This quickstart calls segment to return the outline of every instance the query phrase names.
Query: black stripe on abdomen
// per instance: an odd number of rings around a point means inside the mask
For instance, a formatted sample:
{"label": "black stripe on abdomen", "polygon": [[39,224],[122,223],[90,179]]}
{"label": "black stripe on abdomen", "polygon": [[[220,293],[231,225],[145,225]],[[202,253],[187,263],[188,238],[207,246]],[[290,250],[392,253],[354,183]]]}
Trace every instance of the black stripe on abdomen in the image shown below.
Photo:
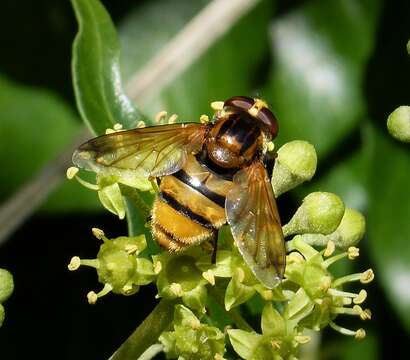
{"label": "black stripe on abdomen", "polygon": [[198,186],[195,185],[195,182],[193,178],[182,169],[177,172],[171,175],[173,176],[182,182],[200,193],[216,204],[223,208],[225,207],[225,197],[221,195],[216,193],[208,188],[205,184],[202,183]]}
{"label": "black stripe on abdomen", "polygon": [[197,214],[188,207],[182,204],[171,195],[163,191],[159,192],[159,198],[161,199],[175,210],[186,217],[209,229],[216,229],[212,223],[202,216]]}

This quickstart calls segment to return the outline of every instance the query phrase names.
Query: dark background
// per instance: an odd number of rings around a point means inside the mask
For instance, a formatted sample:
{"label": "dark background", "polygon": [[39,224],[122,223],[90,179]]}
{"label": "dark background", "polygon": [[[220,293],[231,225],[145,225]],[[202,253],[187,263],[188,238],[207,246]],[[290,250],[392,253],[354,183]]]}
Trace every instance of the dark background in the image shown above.
{"label": "dark background", "polygon": [[[87,304],[86,292],[100,288],[93,270],[82,268],[78,272],[68,273],[66,266],[73,255],[92,259],[98,250],[98,241],[91,236],[90,229],[95,226],[103,228],[107,234],[118,235],[126,232],[126,223],[105,212],[88,212],[55,213],[37,212],[0,247],[0,266],[11,271],[15,282],[15,290],[11,298],[5,303],[6,320],[0,331],[0,358],[5,359],[21,359],[29,357],[68,359],[107,359],[155,305],[155,286],[145,286],[136,296],[129,297],[109,295],[100,300],[94,307]],[[0,4],[0,72],[16,82],[46,88],[57,93],[74,108],[75,106],[70,74],[71,44],[78,28],[69,2],[50,0],[35,1],[21,0],[16,1],[6,0]],[[369,113],[379,128],[384,128],[386,115],[399,104],[409,103],[410,65],[409,59],[402,56],[405,45],[410,37],[410,2],[404,1],[385,1],[378,26],[375,49],[367,67],[367,73],[363,84]],[[374,282],[368,290],[374,319],[362,325],[376,336],[379,351],[378,358],[389,358],[399,351],[403,351],[401,358],[405,356],[409,338],[397,314],[391,307],[378,283]],[[131,10],[139,6],[139,1],[103,1],[116,24]],[[343,353],[335,350],[341,336],[327,329],[324,334],[325,348],[323,358],[343,358]],[[307,1],[278,1],[275,17],[279,17]],[[289,196],[278,202],[284,218],[288,217],[297,206]],[[372,266],[368,256],[363,252],[357,267],[363,269]],[[355,148],[359,139],[354,134],[345,140],[345,147]],[[326,164],[344,156],[343,149],[339,149],[326,159]],[[266,55],[265,64],[271,62]],[[357,325],[359,321],[355,319],[351,323]]]}

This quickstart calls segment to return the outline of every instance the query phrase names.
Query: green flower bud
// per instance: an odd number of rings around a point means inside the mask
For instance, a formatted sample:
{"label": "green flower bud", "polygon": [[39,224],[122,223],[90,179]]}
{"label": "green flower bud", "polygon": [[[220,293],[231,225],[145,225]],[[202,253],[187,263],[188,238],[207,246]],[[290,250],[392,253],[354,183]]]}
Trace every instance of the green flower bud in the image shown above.
{"label": "green flower bud", "polygon": [[296,140],[284,144],[278,151],[278,157],[277,157],[272,175],[272,184],[274,191],[276,197],[285,192],[312,178],[316,170],[317,162],[317,157],[315,149],[311,144],[305,141]]}
{"label": "green flower bud", "polygon": [[139,280],[144,284],[148,283],[153,280],[154,276],[153,267],[151,263],[151,276],[146,277],[147,269],[147,264],[148,260],[139,259],[139,268],[144,270],[145,274],[138,274],[138,265],[136,255],[146,247],[145,236],[141,235],[136,237],[121,237],[111,240],[105,240],[97,256],[99,263],[97,270],[99,280],[101,283],[108,284],[112,287],[112,292],[126,295],[130,295],[134,293],[138,290]]}
{"label": "green flower bud", "polygon": [[124,202],[119,185],[114,177],[109,177],[97,176],[97,183],[99,187],[98,194],[100,200],[103,206],[109,211],[116,215],[121,219],[124,219],[125,215],[125,206]]}
{"label": "green flower bud", "polygon": [[104,288],[98,293],[91,291],[87,296],[89,303],[94,304],[98,298],[112,292],[125,295],[131,295],[137,292],[140,285],[145,285],[153,281],[156,276],[152,262],[147,259],[137,257],[147,246],[144,235],[133,237],[121,237],[111,240],[106,238],[103,231],[94,228],[93,233],[97,238],[105,241],[101,246],[96,259],[81,259],[78,257],[73,257],[67,268],[71,271],[77,270],[82,265],[93,267],[96,269],[99,282],[104,283]]}
{"label": "green flower bud", "polygon": [[14,289],[14,283],[13,278],[10,272],[4,269],[0,269],[0,303],[2,303],[8,299],[12,293]]}
{"label": "green flower bud", "polygon": [[345,209],[343,201],[336,195],[332,193],[322,192],[314,192],[305,197],[302,204],[298,209],[290,221],[283,228],[284,235],[287,236],[294,234],[315,233],[328,234],[336,230],[342,219]]}
{"label": "green flower bud", "polygon": [[200,360],[222,358],[225,351],[224,340],[224,334],[218,328],[203,324],[199,320],[190,310],[182,305],[176,305],[174,314],[173,331],[164,332],[159,338],[160,342],[164,345],[164,349],[168,356],[172,358]]}
{"label": "green flower bud", "polygon": [[359,212],[353,209],[346,208],[341,222],[335,232],[328,235],[314,234],[307,234],[301,235],[302,239],[307,243],[314,246],[326,246],[330,240],[340,249],[347,249],[350,247],[357,245],[364,235],[366,225],[364,216]]}
{"label": "green flower bud", "polygon": [[396,139],[403,142],[410,143],[410,106],[400,106],[389,115],[387,122],[387,127],[390,134]]}
{"label": "green flower bud", "polygon": [[188,306],[201,312],[205,312],[205,305],[207,296],[207,292],[206,288],[207,280],[203,277],[202,272],[196,265],[198,258],[203,254],[199,248],[193,248],[180,254],[172,254],[164,252],[159,255],[153,256],[154,262],[154,268],[159,268],[161,269],[158,275],[157,282],[158,296],[170,299],[182,298],[182,301]]}

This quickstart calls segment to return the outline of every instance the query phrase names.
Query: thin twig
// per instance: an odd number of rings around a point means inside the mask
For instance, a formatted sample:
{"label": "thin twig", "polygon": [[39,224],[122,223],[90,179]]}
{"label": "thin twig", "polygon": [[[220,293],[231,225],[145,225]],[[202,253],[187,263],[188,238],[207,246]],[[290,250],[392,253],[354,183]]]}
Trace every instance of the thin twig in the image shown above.
{"label": "thin twig", "polygon": [[[132,99],[136,100],[140,106],[145,104],[151,98],[157,94],[167,85],[176,78],[207,50],[214,42],[231,28],[237,20],[257,4],[261,0],[214,0],[199,13],[167,44],[139,71],[133,76],[126,86],[127,92]],[[14,194],[10,199],[0,206],[0,244],[6,240],[47,198],[50,193],[63,181],[66,168],[70,166],[74,145],[69,145],[57,158],[46,165],[41,171]],[[85,128],[73,143],[77,145],[81,143],[88,132]]]}
{"label": "thin twig", "polygon": [[156,95],[201,56],[214,42],[228,31],[237,21],[261,0],[215,0],[211,2],[201,11],[172,39],[139,71],[131,78],[126,88],[129,95],[132,99],[137,100],[139,104],[144,104],[149,99]]}
{"label": "thin twig", "polygon": [[0,244],[6,240],[47,198],[50,193],[60,185],[65,176],[66,171],[71,161],[71,157],[74,149],[91,136],[90,130],[84,128],[72,143],[57,157],[44,166],[39,173],[34,176],[31,180],[24,185],[11,197],[0,206]]}

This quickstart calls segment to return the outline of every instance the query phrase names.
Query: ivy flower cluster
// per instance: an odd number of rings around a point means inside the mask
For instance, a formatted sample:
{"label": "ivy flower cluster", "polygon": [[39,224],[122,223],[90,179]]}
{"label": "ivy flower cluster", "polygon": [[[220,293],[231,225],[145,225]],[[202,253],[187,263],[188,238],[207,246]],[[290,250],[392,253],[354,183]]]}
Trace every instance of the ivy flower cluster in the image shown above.
{"label": "ivy flower cluster", "polygon": [[[360,212],[346,207],[337,195],[325,192],[315,192],[306,196],[290,221],[282,226],[287,248],[286,270],[283,281],[274,289],[265,288],[255,277],[243,260],[232,239],[229,226],[223,227],[220,232],[216,262],[212,264],[210,244],[204,243],[180,253],[161,252],[147,255],[146,248],[148,239],[143,235],[108,239],[102,230],[93,229],[94,236],[103,242],[95,259],[81,259],[74,256],[68,266],[69,270],[76,270],[81,265],[95,267],[102,290],[88,293],[87,298],[90,305],[109,292],[125,295],[135,294],[141,286],[154,282],[157,288],[156,297],[174,301],[174,315],[173,320],[159,338],[167,357],[183,359],[220,360],[231,357],[233,351],[243,359],[295,359],[303,346],[310,341],[310,331],[319,331],[328,326],[341,334],[360,339],[366,337],[364,328],[350,329],[343,326],[341,315],[354,316],[361,320],[371,319],[371,311],[363,305],[367,296],[364,286],[373,280],[374,276],[372,269],[339,277],[332,274],[332,265],[340,261],[354,261],[359,255],[358,244],[365,232],[365,219]],[[283,145],[278,151],[272,175],[272,185],[276,197],[311,179],[316,171],[317,158],[314,146],[304,141],[292,141]],[[98,175],[96,184],[89,184],[77,176],[78,169],[69,168],[68,178],[76,178],[88,187],[98,192],[102,204],[110,211],[123,218],[125,214],[124,191],[123,185],[142,191],[156,192],[155,184],[143,179],[134,179],[132,183],[113,172]],[[247,321],[240,310],[256,300],[261,306],[260,328],[254,329]],[[147,212],[147,206],[135,196],[136,206]]]}

